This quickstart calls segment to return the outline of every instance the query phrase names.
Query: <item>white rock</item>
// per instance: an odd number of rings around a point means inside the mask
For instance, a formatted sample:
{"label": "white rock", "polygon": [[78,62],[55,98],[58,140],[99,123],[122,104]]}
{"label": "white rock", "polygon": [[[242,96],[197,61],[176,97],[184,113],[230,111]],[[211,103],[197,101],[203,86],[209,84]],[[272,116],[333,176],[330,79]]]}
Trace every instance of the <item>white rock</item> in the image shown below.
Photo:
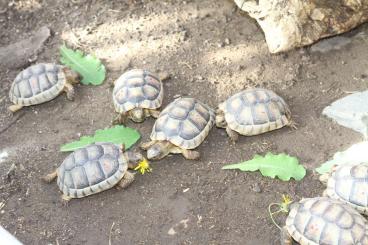
{"label": "white rock", "polygon": [[327,116],[331,118],[341,125],[352,129],[363,134],[366,140],[368,137],[368,90],[363,92],[358,92],[347,96],[334,102],[323,110],[322,114]]}

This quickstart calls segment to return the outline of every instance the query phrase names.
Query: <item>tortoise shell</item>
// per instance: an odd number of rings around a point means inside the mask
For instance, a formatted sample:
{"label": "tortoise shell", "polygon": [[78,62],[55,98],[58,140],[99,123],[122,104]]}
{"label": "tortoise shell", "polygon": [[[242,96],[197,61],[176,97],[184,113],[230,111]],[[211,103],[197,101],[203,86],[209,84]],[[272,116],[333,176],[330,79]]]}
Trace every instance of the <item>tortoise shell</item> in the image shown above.
{"label": "tortoise shell", "polygon": [[113,91],[113,100],[116,111],[120,113],[124,113],[138,107],[141,108],[152,109],[156,109],[160,107],[162,103],[163,97],[163,87],[162,83],[159,78],[154,75],[148,71],[140,69],[134,69],[125,73],[119,77],[115,84]]}
{"label": "tortoise shell", "polygon": [[200,145],[206,137],[214,124],[215,118],[214,110],[205,104],[193,98],[178,98],[168,105],[160,114],[154,125],[151,135],[151,139],[154,140],[161,141],[166,140],[184,149],[193,149]]}
{"label": "tortoise shell", "polygon": [[318,197],[303,199],[298,203],[292,204],[291,209],[286,221],[286,228],[291,236],[302,245],[315,245],[320,244],[333,245],[342,244],[346,245],[361,244],[368,244],[368,223],[362,215],[351,207],[339,201],[325,197]]}
{"label": "tortoise shell", "polygon": [[44,63],[40,63],[29,67],[24,70],[17,75],[10,89],[9,96],[10,100],[15,104],[26,106],[38,104],[51,100],[58,96],[63,90],[66,80],[65,74],[63,71],[63,66],[58,65],[54,64]]}
{"label": "tortoise shell", "polygon": [[57,183],[61,191],[67,196],[74,198],[80,198],[106,190],[114,186],[122,179],[128,168],[128,162],[119,146],[112,143],[94,143],[75,151],[68,156],[57,170]]}
{"label": "tortoise shell", "polygon": [[328,180],[327,184],[327,188],[324,193],[325,194],[330,197],[347,203],[362,213],[368,214],[368,163],[359,163],[361,164],[349,165],[340,165],[332,174]]}
{"label": "tortoise shell", "polygon": [[232,96],[220,105],[219,109],[225,113],[225,118],[229,128],[243,135],[256,135],[280,128],[291,123],[290,109],[283,99],[272,91],[266,89],[256,88],[255,89],[251,89],[240,92]]}

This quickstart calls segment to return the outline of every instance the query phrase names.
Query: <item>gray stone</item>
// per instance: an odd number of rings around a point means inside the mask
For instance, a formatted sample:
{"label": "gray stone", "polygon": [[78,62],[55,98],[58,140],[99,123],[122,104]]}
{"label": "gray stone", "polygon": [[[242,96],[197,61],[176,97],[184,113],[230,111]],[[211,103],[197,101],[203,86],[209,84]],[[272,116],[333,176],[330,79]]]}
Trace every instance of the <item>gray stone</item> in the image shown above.
{"label": "gray stone", "polygon": [[341,125],[352,129],[363,134],[366,140],[368,137],[368,90],[363,92],[359,92],[349,95],[334,102],[323,110],[322,114],[327,116],[334,120]]}
{"label": "gray stone", "polygon": [[24,67],[30,63],[30,59],[35,58],[31,56],[37,55],[41,49],[45,41],[49,38],[51,34],[50,29],[45,26],[37,30],[33,35],[26,39],[21,40],[15,43],[12,43],[4,47],[0,47],[0,62],[1,66],[10,69],[15,69]]}
{"label": "gray stone", "polygon": [[352,39],[350,38],[345,37],[341,36],[335,36],[337,37],[328,38],[321,41],[315,44],[311,47],[311,52],[317,52],[326,53],[333,50],[339,50],[341,49],[352,42]]}

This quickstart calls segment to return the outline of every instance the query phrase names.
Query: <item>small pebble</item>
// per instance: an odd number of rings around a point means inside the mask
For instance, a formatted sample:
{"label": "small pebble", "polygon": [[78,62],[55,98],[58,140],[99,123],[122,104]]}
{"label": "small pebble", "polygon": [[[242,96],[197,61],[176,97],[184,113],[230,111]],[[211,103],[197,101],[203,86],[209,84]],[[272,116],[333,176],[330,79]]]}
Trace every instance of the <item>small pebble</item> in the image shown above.
{"label": "small pebble", "polygon": [[258,183],[256,183],[252,185],[252,191],[257,192],[255,193],[260,193],[262,191]]}

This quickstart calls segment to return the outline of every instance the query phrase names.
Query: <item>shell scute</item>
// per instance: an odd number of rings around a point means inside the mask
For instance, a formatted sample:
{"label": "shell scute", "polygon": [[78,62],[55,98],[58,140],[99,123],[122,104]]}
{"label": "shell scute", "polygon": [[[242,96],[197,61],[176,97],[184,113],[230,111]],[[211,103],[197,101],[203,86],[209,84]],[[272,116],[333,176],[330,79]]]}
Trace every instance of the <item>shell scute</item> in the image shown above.
{"label": "shell scute", "polygon": [[329,197],[340,200],[347,203],[358,210],[358,211],[368,213],[368,163],[359,163],[361,164],[347,165],[343,165],[337,168],[332,174],[329,179],[327,183],[327,188],[326,193]]}
{"label": "shell scute", "polygon": [[95,143],[75,151],[68,156],[57,170],[58,179],[57,182],[60,189],[65,195],[72,197],[82,197],[111,188],[114,185],[122,178],[128,168],[127,164],[127,160],[123,154],[119,146],[111,143]]}
{"label": "shell scute", "polygon": [[103,155],[99,160],[100,165],[107,178],[112,176],[117,171],[119,167],[119,163],[115,157],[105,154],[107,155]]}
{"label": "shell scute", "polygon": [[9,92],[9,96],[11,101],[15,104],[23,105],[25,106],[43,103],[54,98],[63,90],[66,80],[65,75],[60,66],[55,64],[47,64],[41,63],[29,67],[19,73],[16,77],[13,83]]}
{"label": "shell scute", "polygon": [[133,69],[121,75],[116,82],[113,91],[113,98],[114,104],[116,111],[124,113],[137,107],[141,108],[152,109],[156,109],[160,107],[162,103],[163,97],[163,87],[161,81],[155,76],[151,73],[147,71],[139,69]]}
{"label": "shell scute", "polygon": [[200,134],[201,130],[200,128],[199,130],[195,123],[193,123],[189,120],[187,120],[182,123],[182,126],[180,134],[181,137],[186,140],[190,140],[194,138],[198,135]]}
{"label": "shell scute", "polygon": [[84,166],[78,166],[74,168],[73,171],[70,172],[73,180],[73,187],[77,189],[82,189],[88,186],[89,186],[89,184],[87,176],[85,171]]}
{"label": "shell scute", "polygon": [[264,89],[257,88],[242,91],[232,96],[223,103],[219,108],[223,110],[225,114],[225,119],[229,127],[239,133],[245,135],[255,135],[280,128],[291,123],[290,115],[290,111],[283,99],[272,91]]}
{"label": "shell scute", "polygon": [[177,120],[185,120],[187,117],[189,113],[192,108],[185,108],[181,106],[178,106],[169,111],[169,117],[173,118]]}
{"label": "shell scute", "polygon": [[104,153],[104,149],[101,145],[95,144],[90,146],[88,152],[87,150],[88,159],[91,161],[99,159]]}
{"label": "shell scute", "polygon": [[357,211],[337,200],[324,197],[302,199],[300,202],[292,206],[292,207],[286,222],[286,227],[288,231],[296,241],[302,241],[301,244],[365,244],[368,240],[368,223]]}
{"label": "shell scute", "polygon": [[85,148],[81,148],[81,149],[76,150],[73,155],[74,159],[75,166],[79,166],[84,164],[85,163],[89,160],[88,155],[88,153],[86,149]]}
{"label": "shell scute", "polygon": [[90,161],[84,165],[85,172],[89,174],[87,175],[89,186],[97,184],[101,182],[107,178],[107,176],[105,176],[104,171],[101,167],[100,163],[97,161]]}
{"label": "shell scute", "polygon": [[179,98],[171,103],[161,112],[159,117],[156,121],[151,134],[151,140],[167,140],[176,145],[185,149],[192,149],[197,147],[204,139],[214,124],[214,111],[206,105],[196,99],[190,98]]}

